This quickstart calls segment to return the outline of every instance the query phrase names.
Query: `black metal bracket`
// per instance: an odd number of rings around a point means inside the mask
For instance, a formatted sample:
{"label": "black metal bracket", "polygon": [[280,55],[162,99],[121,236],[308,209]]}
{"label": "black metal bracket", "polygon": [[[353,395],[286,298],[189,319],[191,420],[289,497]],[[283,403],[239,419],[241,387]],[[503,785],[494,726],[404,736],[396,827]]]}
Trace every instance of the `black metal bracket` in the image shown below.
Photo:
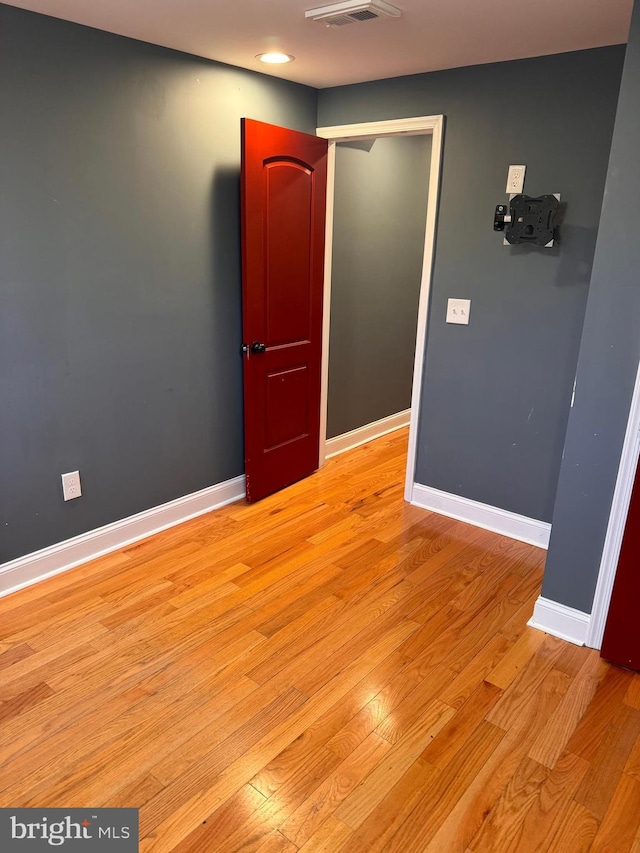
{"label": "black metal bracket", "polygon": [[510,217],[508,213],[508,209],[506,205],[497,205],[495,210],[493,230],[501,232],[505,231],[505,225],[506,221],[510,221]]}
{"label": "black metal bracket", "polygon": [[553,245],[555,235],[554,228],[554,222],[559,206],[559,200],[556,195],[548,194],[537,198],[519,194],[512,197],[507,205],[496,205],[494,217],[494,231],[505,231],[505,241],[512,245],[524,243],[546,247]]}

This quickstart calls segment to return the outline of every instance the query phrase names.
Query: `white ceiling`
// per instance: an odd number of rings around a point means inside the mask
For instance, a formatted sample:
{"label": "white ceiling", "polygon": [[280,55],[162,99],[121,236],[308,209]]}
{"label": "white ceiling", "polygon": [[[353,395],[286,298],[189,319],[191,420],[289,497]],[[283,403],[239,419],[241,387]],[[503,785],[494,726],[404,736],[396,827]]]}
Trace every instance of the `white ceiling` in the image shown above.
{"label": "white ceiling", "polygon": [[[331,86],[427,71],[555,53],[626,42],[633,0],[390,0],[403,12],[401,19],[381,19],[331,28],[304,18],[304,10],[325,4],[325,0],[9,0],[9,4],[212,59],[322,88]],[[295,55],[297,60],[288,66],[266,66],[254,59],[256,53],[277,50]]]}

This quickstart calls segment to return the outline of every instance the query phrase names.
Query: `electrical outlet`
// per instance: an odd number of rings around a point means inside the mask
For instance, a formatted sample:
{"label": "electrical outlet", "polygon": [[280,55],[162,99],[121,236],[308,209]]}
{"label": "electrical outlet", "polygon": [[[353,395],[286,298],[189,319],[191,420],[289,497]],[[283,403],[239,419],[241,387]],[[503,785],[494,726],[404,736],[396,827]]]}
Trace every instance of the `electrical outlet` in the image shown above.
{"label": "electrical outlet", "polygon": [[509,168],[506,192],[509,194],[520,194],[523,192],[526,169],[526,165],[511,165]]}
{"label": "electrical outlet", "polygon": [[62,479],[63,495],[64,501],[68,501],[80,497],[82,493],[79,471],[61,474]]}
{"label": "electrical outlet", "polygon": [[466,299],[461,299],[449,298],[447,304],[446,323],[463,324],[469,324],[470,304],[470,300]]}

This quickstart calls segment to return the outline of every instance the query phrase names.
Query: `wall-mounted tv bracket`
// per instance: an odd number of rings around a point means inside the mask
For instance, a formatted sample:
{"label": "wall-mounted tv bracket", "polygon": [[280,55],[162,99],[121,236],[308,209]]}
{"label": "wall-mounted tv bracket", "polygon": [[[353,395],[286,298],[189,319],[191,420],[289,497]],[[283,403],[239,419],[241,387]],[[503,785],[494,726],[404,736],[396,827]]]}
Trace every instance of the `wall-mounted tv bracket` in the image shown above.
{"label": "wall-mounted tv bracket", "polygon": [[521,194],[510,196],[508,204],[500,204],[496,206],[494,218],[494,231],[501,231],[505,233],[504,245],[514,245],[522,243],[527,243],[539,246],[550,247],[554,245],[554,220],[560,203],[560,194],[550,194],[535,198]]}

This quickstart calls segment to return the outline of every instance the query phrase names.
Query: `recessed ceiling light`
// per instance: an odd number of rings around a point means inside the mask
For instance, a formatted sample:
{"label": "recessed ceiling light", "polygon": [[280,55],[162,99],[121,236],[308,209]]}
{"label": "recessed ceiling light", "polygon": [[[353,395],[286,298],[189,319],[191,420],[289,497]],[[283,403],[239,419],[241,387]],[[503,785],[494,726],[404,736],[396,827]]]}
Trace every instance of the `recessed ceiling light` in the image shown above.
{"label": "recessed ceiling light", "polygon": [[271,52],[269,53],[263,53],[256,55],[256,58],[265,63],[272,64],[285,64],[294,61],[295,57],[287,54],[276,52]]}

